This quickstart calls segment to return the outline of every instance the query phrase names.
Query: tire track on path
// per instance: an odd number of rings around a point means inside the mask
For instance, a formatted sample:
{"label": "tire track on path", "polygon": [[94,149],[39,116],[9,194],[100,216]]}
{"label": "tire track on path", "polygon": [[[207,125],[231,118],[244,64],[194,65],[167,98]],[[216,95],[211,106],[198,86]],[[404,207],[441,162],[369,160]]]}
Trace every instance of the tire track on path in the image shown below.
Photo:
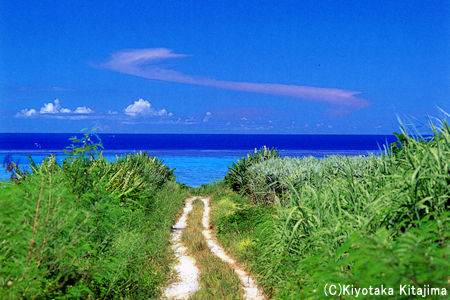
{"label": "tire track on path", "polygon": [[201,199],[204,205],[204,209],[202,221],[203,228],[202,232],[211,251],[214,254],[229,265],[235,272],[238,276],[241,282],[242,286],[244,290],[244,299],[265,299],[262,292],[258,288],[256,281],[251,277],[249,273],[230,256],[226,253],[224,249],[216,242],[210,229],[210,213],[209,198],[202,198]]}
{"label": "tire track on path", "polygon": [[178,275],[178,281],[174,282],[164,289],[163,294],[163,299],[188,299],[190,295],[199,290],[199,270],[195,264],[195,259],[187,254],[187,249],[181,242],[181,238],[183,231],[187,225],[187,219],[189,212],[193,209],[192,202],[197,197],[189,197],[186,201],[182,215],[177,222],[172,228],[173,231],[171,236],[172,248],[178,261],[174,268]]}

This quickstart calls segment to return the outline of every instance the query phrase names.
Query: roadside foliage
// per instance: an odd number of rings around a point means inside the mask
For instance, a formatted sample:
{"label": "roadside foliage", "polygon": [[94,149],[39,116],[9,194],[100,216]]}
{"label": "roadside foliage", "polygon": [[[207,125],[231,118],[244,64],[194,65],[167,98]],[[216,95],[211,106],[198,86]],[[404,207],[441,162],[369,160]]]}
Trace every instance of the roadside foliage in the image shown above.
{"label": "roadside foliage", "polygon": [[[418,287],[449,288],[449,249],[448,241],[450,233],[450,135],[449,126],[446,121],[440,123],[439,129],[432,126],[433,135],[429,137],[411,136],[404,131],[396,135],[399,141],[386,147],[382,155],[353,157],[332,156],[321,159],[311,157],[295,158],[272,156],[265,159],[244,159],[231,166],[224,183],[209,188],[213,193],[213,220],[220,240],[242,262],[247,263],[270,297],[289,299],[324,297],[323,290],[324,285],[334,283],[348,284],[357,287],[378,287],[382,285],[397,289],[401,283]],[[261,156],[255,152],[254,157]]]}
{"label": "roadside foliage", "polygon": [[173,171],[156,158],[143,153],[123,156],[111,163],[104,159],[100,150],[101,144],[92,134],[86,134],[82,139],[72,138],[72,146],[65,152],[69,155],[60,166],[52,155],[40,164],[31,161],[32,173],[22,171],[13,165],[13,181],[0,184],[0,299],[41,298],[56,299],[65,298],[153,298],[160,295],[160,287],[168,277],[171,257],[168,250],[171,225],[187,194],[174,180]]}

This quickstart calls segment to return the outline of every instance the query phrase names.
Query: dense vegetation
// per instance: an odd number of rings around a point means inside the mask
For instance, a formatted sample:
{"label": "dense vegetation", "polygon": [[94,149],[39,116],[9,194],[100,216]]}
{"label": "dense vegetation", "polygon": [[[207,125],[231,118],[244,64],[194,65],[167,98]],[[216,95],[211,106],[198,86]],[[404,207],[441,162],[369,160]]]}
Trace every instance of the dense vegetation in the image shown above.
{"label": "dense vegetation", "polygon": [[277,157],[276,151],[267,156],[267,149],[263,149],[263,154],[255,153],[231,166],[224,183],[204,188],[204,192],[213,193],[213,222],[221,242],[242,262],[247,264],[264,287],[267,294],[276,298],[324,298],[323,288],[326,283],[350,284],[356,287],[378,287],[382,285],[398,290],[399,284],[407,284],[422,288],[426,285],[435,288],[449,288],[449,256],[450,154],[450,133],[448,124],[443,122],[440,131],[433,127],[433,136],[429,138],[412,138],[404,132],[397,135],[399,141],[387,147],[385,155],[364,157],[346,157],[334,156],[323,159],[309,157],[300,159]]}
{"label": "dense vegetation", "polygon": [[104,159],[94,136],[87,134],[81,139],[72,139],[73,145],[67,151],[68,157],[61,166],[56,163],[55,157],[51,156],[38,165],[31,161],[32,175],[13,167],[15,180],[0,184],[0,299],[37,298],[151,298],[159,296],[161,285],[170,273],[170,251],[168,251],[170,231],[175,215],[179,212],[187,193],[174,182],[173,172],[159,160],[144,153],[124,156],[111,163]]}
{"label": "dense vegetation", "polygon": [[[205,187],[195,193],[212,194],[212,221],[221,243],[254,273],[268,296],[281,299],[322,298],[324,284],[348,284],[355,287],[381,286],[397,288],[401,283],[418,287],[449,288],[449,271],[450,199],[450,131],[447,122],[442,122],[439,130],[433,127],[433,136],[425,138],[409,137],[405,131],[397,136],[399,141],[387,147],[384,155],[364,157],[291,158],[279,157],[276,150],[264,148],[253,152],[233,164],[223,182]],[[72,139],[73,145],[65,152],[69,155],[60,166],[52,155],[39,165],[31,161],[32,174],[19,170],[12,162],[9,167],[15,180],[0,185],[0,298],[55,298],[154,298],[160,296],[160,287],[170,274],[169,236],[175,215],[179,212],[188,192],[174,181],[173,171],[156,158],[143,153],[119,157],[112,163],[103,158],[98,141],[87,133],[82,139]],[[198,261],[211,271],[215,265],[200,253],[205,246],[198,242],[191,242],[190,250],[199,252]],[[200,205],[196,202],[196,213],[187,232],[199,237],[200,229],[192,222],[200,220]],[[212,281],[216,272],[206,272]]]}
{"label": "dense vegetation", "polygon": [[274,158],[278,157],[278,151],[274,149],[269,149],[265,146],[259,150],[255,149],[252,153],[247,154],[247,156],[239,159],[236,163],[233,162],[231,168],[230,166],[229,171],[225,177],[224,180],[233,190],[238,191],[245,191],[248,185],[250,179],[247,173],[248,169],[252,166],[267,159]]}

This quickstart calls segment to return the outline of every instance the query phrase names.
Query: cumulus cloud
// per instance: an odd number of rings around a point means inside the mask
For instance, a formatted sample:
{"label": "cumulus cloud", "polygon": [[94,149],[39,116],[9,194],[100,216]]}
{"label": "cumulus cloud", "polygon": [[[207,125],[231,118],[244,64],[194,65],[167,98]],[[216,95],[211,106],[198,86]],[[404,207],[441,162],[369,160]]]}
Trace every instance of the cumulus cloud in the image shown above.
{"label": "cumulus cloud", "polygon": [[149,114],[151,111],[151,104],[147,101],[142,99],[138,99],[140,100],[136,101],[132,104],[126,107],[125,112],[125,114],[133,116],[135,116],[139,114]]}
{"label": "cumulus cloud", "polygon": [[73,111],[71,109],[62,107],[59,99],[55,99],[53,102],[45,103],[39,110],[33,109],[23,109],[17,113],[16,113],[15,117],[28,118],[37,116],[41,116],[52,117],[60,119],[66,118],[70,118],[74,119],[72,114],[79,114],[84,115],[93,113],[94,111],[86,106],[78,107]]}
{"label": "cumulus cloud", "polygon": [[[151,48],[149,49],[132,49],[120,51],[112,54],[109,61],[101,65],[101,67],[114,71],[149,79],[189,84],[205,86],[238,91],[291,97],[311,101],[325,103],[332,106],[330,113],[331,115],[340,116],[359,110],[371,104],[370,102],[362,98],[356,97],[362,92],[342,89],[330,88],[323,88],[307,86],[282,84],[276,83],[261,83],[230,81],[217,80],[212,78],[193,76],[154,65],[153,64],[162,60],[185,57],[189,55],[183,54],[178,54],[169,49],[163,48]],[[339,112],[333,115],[333,110],[337,110]]]}
{"label": "cumulus cloud", "polygon": [[212,115],[212,113],[210,112],[206,112],[205,117],[204,115],[203,122],[205,123],[209,121]]}
{"label": "cumulus cloud", "polygon": [[37,115],[37,111],[34,109],[22,109],[20,112],[16,113],[15,117],[19,117],[26,118],[32,117]]}
{"label": "cumulus cloud", "polygon": [[77,107],[74,111],[74,113],[79,114],[90,114],[94,112],[93,110],[87,107],[83,106],[81,107]]}
{"label": "cumulus cloud", "polygon": [[82,120],[86,119],[97,120],[112,120],[125,122],[135,122],[138,115],[140,123],[148,123],[173,122],[173,113],[169,112],[165,108],[159,109],[155,109],[150,102],[141,98],[128,106],[121,112],[109,110],[106,112],[94,112],[94,110],[86,106],[79,106],[74,109],[71,109],[63,107],[58,99],[48,103],[44,103],[40,109],[23,109],[15,114],[15,118],[29,118],[36,117],[66,120]]}
{"label": "cumulus cloud", "polygon": [[146,115],[163,117],[166,116],[170,117],[174,115],[173,114],[168,112],[166,109],[157,110],[153,108],[150,102],[141,98],[140,99],[136,101],[132,104],[126,107],[124,111],[125,114],[131,116],[146,116]]}
{"label": "cumulus cloud", "polygon": [[53,102],[45,103],[44,106],[40,108],[40,113],[43,114],[54,114],[59,113],[59,112],[61,108],[59,101],[59,99],[55,99]]}

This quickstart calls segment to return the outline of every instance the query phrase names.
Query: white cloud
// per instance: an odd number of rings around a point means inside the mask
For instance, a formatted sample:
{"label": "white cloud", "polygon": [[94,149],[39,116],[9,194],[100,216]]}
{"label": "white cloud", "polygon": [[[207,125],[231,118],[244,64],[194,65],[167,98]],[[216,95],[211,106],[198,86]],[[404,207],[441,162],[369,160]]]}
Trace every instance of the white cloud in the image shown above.
{"label": "white cloud", "polygon": [[25,118],[32,117],[37,115],[37,111],[34,109],[22,109],[20,112],[16,113],[15,117],[21,118]]}
{"label": "white cloud", "polygon": [[[78,107],[73,111],[71,109],[62,107],[59,99],[55,99],[53,102],[45,103],[38,111],[35,109],[23,109],[14,116],[17,117],[27,118],[35,116],[42,116],[60,119],[80,119],[80,117],[74,118],[72,114],[92,114],[94,111],[90,108],[84,106]],[[62,113],[66,116],[61,116]]]}
{"label": "white cloud", "polygon": [[53,102],[45,103],[43,107],[40,108],[40,114],[54,114],[58,113],[61,108],[59,101],[59,99],[55,99]]}
{"label": "white cloud", "polygon": [[133,116],[135,116],[139,114],[146,115],[144,114],[149,114],[151,111],[152,110],[150,102],[146,101],[141,98],[137,101],[136,101],[131,105],[127,106],[125,109],[125,114]]}
{"label": "white cloud", "polygon": [[158,111],[157,112],[156,110],[154,114],[158,116],[164,116],[168,115],[168,113],[166,109],[162,109]]}
{"label": "white cloud", "polygon": [[188,75],[174,70],[165,68],[155,63],[168,59],[179,58],[188,56],[189,55],[174,53],[171,49],[161,48],[151,48],[149,49],[129,49],[116,52],[112,54],[110,60],[100,66],[107,69],[148,79],[197,85],[237,91],[296,98],[300,99],[329,104],[331,108],[328,113],[335,116],[339,116],[360,110],[372,104],[372,103],[362,98],[357,97],[363,92],[332,88],[324,88],[289,84],[244,82],[219,80],[212,78]]}
{"label": "white cloud", "polygon": [[75,91],[75,89],[62,87],[55,86],[49,87],[31,87],[27,86],[29,87],[20,87],[16,89],[19,91],[53,91],[60,92]]}
{"label": "white cloud", "polygon": [[174,114],[170,113],[165,109],[157,110],[153,108],[150,102],[141,98],[137,101],[136,101],[132,104],[126,107],[124,111],[125,114],[131,116],[137,116],[139,115],[144,116],[146,115],[163,117],[165,116],[172,117],[173,115]]}
{"label": "white cloud", "polygon": [[208,122],[210,119],[212,115],[212,113],[210,112],[206,112],[206,113],[203,119],[203,122]]}
{"label": "white cloud", "polygon": [[65,120],[104,119],[125,121],[138,116],[150,116],[156,118],[141,119],[145,122],[166,122],[170,121],[173,122],[173,113],[168,112],[166,108],[158,109],[154,109],[149,101],[141,99],[128,106],[121,112],[109,110],[107,112],[99,113],[94,112],[94,110],[86,106],[79,106],[73,109],[62,107],[59,99],[55,99],[54,101],[48,103],[44,103],[42,107],[38,109],[23,109],[15,114],[15,118],[25,118],[38,117]]}
{"label": "white cloud", "polygon": [[74,113],[79,114],[88,114],[93,113],[93,110],[84,106],[82,107],[77,107],[74,112]]}
{"label": "white cloud", "polygon": [[[45,103],[43,107],[40,108],[40,114],[54,114],[63,113],[67,114],[72,112],[70,109],[61,107],[61,105],[59,99],[55,99],[53,102]],[[85,106],[81,106],[83,107],[77,107],[73,112],[73,113],[78,114],[89,114],[94,112],[93,110]]]}
{"label": "white cloud", "polygon": [[200,122],[196,121],[194,117],[190,116],[184,120],[184,124],[188,125],[197,124]]}
{"label": "white cloud", "polygon": [[239,120],[245,121],[249,120],[245,117],[243,117]]}
{"label": "white cloud", "polygon": [[78,120],[91,119],[88,115],[84,114],[80,114],[76,115],[75,114],[72,114],[68,115],[64,115],[66,116],[60,115],[55,115],[54,118],[62,120]]}

